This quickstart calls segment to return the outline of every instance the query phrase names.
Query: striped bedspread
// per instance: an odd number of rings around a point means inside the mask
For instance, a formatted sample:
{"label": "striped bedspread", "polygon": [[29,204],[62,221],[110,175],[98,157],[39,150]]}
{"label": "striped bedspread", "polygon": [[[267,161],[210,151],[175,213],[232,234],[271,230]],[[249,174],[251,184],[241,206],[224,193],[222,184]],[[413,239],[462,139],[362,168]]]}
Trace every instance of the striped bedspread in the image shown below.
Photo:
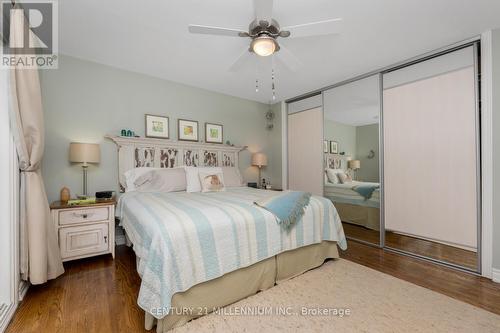
{"label": "striped bedspread", "polygon": [[254,201],[280,193],[242,187],[228,189],[224,192],[196,193],[177,192],[173,193],[149,193],[129,192],[121,195],[117,209],[117,214],[131,241],[135,252],[139,258],[138,271],[142,279],[138,300],[139,306],[160,320],[169,313],[172,297],[175,293],[188,290],[192,286],[221,276],[232,271],[248,266],[285,251],[327,240],[336,241],[342,249],[346,249],[346,240],[338,214],[330,200],[320,197],[312,196],[303,218],[297,224],[288,230],[283,229],[277,222],[273,214],[253,204]]}

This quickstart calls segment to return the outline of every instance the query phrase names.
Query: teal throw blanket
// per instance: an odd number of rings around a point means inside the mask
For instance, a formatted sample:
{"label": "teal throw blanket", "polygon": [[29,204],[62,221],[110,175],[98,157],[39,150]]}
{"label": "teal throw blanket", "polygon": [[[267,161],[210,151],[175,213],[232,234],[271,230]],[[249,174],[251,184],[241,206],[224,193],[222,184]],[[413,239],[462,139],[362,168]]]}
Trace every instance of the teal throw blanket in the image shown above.
{"label": "teal throw blanket", "polygon": [[278,218],[278,223],[287,228],[296,223],[303,216],[305,207],[308,205],[311,197],[310,193],[299,191],[286,191],[281,194],[267,198],[266,198],[253,202],[258,206],[267,210],[274,214]]}
{"label": "teal throw blanket", "polygon": [[374,191],[380,187],[381,186],[373,184],[370,184],[366,185],[358,185],[351,188],[365,198],[365,200],[366,200],[370,199]]}

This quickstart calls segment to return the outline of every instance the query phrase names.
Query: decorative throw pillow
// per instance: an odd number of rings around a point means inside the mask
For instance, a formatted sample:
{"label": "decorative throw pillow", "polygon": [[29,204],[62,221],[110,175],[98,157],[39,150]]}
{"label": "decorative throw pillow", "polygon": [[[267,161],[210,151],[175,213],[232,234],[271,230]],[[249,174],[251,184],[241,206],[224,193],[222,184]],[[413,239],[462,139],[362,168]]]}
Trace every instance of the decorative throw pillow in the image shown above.
{"label": "decorative throw pillow", "polygon": [[350,175],[349,175],[344,172],[337,174],[339,180],[341,184],[350,183],[352,182],[352,179]]}
{"label": "decorative throw pillow", "polygon": [[225,189],[222,172],[210,172],[212,173],[205,172],[201,172],[200,170],[199,174],[199,178],[201,186],[201,192],[214,192],[225,191]]}
{"label": "decorative throw pillow", "polygon": [[222,173],[222,169],[219,167],[193,167],[189,166],[185,167],[186,173],[187,188],[186,191],[190,193],[193,192],[199,192],[202,190],[199,176],[199,172],[212,173]]}

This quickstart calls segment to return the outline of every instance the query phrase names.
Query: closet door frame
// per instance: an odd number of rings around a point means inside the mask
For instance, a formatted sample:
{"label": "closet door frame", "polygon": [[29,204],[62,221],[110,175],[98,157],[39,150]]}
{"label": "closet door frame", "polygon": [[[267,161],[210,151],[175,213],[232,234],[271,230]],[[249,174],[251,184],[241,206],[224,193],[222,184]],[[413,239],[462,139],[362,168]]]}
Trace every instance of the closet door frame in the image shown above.
{"label": "closet door frame", "polygon": [[[480,62],[480,39],[438,52],[428,56],[419,58],[382,71],[380,73],[380,98],[381,103],[380,114],[380,162],[381,196],[381,222],[380,245],[386,250],[436,263],[474,274],[481,275],[482,271],[482,174],[481,151],[481,119],[480,114],[481,82],[480,77],[481,73]],[[384,101],[383,97],[384,87],[384,75],[392,72],[436,58],[467,48],[473,46],[475,87],[475,134],[476,156],[476,198],[477,210],[476,214],[477,222],[477,263],[476,270],[469,269],[460,265],[395,248],[386,246],[385,241],[385,196],[383,187],[384,181],[384,137],[383,132]]]}

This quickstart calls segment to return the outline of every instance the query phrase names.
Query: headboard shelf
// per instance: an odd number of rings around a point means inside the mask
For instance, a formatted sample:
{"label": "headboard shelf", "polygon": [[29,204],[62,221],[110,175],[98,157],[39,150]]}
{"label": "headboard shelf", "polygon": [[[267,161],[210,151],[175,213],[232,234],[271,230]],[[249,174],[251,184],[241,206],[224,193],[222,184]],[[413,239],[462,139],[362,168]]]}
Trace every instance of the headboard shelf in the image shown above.
{"label": "headboard shelf", "polygon": [[125,187],[124,173],[134,168],[145,167],[170,168],[184,166],[199,166],[220,167],[225,166],[238,167],[239,153],[247,147],[231,146],[220,144],[212,144],[196,142],[167,140],[166,139],[127,137],[108,135],[104,137],[111,140],[118,146],[118,166],[120,189],[123,191]]}
{"label": "headboard shelf", "polygon": [[127,137],[121,136],[107,135],[104,137],[113,141],[119,146],[129,145],[148,146],[163,146],[184,148],[187,147],[201,149],[217,150],[226,151],[231,151],[238,152],[246,149],[246,146],[232,146],[221,144],[204,143],[200,142],[180,141],[174,140],[153,138],[137,137]]}

